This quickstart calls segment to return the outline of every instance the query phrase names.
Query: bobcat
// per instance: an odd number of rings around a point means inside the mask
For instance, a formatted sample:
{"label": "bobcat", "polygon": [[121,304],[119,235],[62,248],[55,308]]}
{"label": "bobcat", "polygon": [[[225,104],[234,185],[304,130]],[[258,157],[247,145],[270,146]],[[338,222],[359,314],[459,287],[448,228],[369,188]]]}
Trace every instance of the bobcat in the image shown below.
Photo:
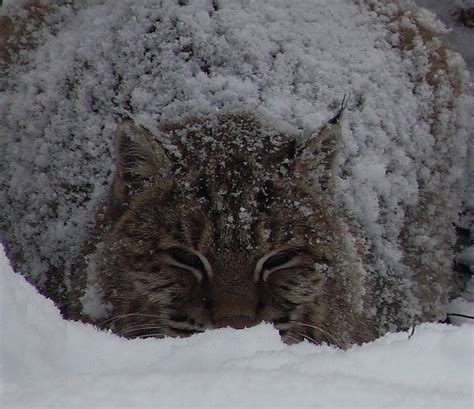
{"label": "bobcat", "polygon": [[109,307],[110,319],[96,323],[125,337],[184,336],[212,328],[229,326],[239,329],[264,321],[273,323],[280,332],[283,340],[290,343],[307,339],[317,343],[325,342],[345,347],[352,343],[372,339],[375,334],[363,305],[370,295],[331,203],[331,170],[340,137],[339,119],[343,110],[343,106],[336,116],[316,135],[300,146],[295,137],[273,131],[257,116],[247,113],[223,113],[190,120],[184,123],[162,126],[162,143],[157,143],[149,132],[128,120],[118,127],[116,139],[117,169],[104,223],[110,226],[89,262],[95,267],[104,301]]}

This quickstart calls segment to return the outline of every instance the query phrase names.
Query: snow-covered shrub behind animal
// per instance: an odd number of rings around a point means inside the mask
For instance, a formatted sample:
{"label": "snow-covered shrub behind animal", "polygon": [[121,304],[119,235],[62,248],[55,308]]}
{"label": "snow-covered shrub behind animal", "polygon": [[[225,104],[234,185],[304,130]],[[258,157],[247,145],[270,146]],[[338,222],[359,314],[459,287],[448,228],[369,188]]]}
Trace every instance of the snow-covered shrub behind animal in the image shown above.
{"label": "snow-covered shrub behind animal", "polygon": [[[341,124],[343,137],[335,183],[335,197],[345,223],[376,290],[376,310],[380,332],[411,325],[416,316],[434,319],[442,314],[450,279],[454,235],[452,223],[456,218],[464,183],[468,100],[464,94],[466,78],[461,58],[447,49],[431,31],[443,29],[431,17],[392,2],[331,0],[290,2],[284,1],[106,1],[89,1],[76,5],[56,6],[35,50],[19,56],[0,82],[1,191],[0,196],[2,237],[18,271],[28,272],[28,279],[60,304],[66,302],[71,272],[108,189],[113,172],[112,149],[113,135],[121,116],[126,115],[153,131],[159,124],[229,109],[256,110],[274,121],[274,128],[282,132],[304,130],[301,136],[318,130],[333,114],[345,94],[351,97]],[[415,288],[413,277],[419,275],[440,281]],[[423,265],[423,271],[412,266]]]}

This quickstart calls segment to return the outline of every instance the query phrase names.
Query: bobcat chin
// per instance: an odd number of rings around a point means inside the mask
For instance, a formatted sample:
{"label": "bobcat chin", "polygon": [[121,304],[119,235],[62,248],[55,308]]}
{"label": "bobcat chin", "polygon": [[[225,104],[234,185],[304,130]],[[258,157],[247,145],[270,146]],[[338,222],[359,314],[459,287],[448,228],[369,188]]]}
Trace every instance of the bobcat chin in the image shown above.
{"label": "bobcat chin", "polygon": [[[330,177],[340,137],[341,109],[319,133],[308,138],[306,143],[298,144],[295,137],[274,131],[256,116],[246,113],[223,113],[162,126],[158,144],[150,132],[128,120],[118,127],[116,138],[117,169],[104,217],[92,246],[88,269],[93,268],[104,303],[108,306],[108,319],[95,319],[97,325],[129,338],[142,337],[185,336],[212,328],[230,326],[238,329],[269,321],[279,330],[283,340],[290,343],[306,339],[318,343],[325,342],[343,347],[375,338],[375,331],[364,307],[370,294],[356,259],[349,247],[332,202]],[[79,296],[71,304],[70,315],[84,318]],[[85,271],[77,276],[76,287],[84,289]]]}

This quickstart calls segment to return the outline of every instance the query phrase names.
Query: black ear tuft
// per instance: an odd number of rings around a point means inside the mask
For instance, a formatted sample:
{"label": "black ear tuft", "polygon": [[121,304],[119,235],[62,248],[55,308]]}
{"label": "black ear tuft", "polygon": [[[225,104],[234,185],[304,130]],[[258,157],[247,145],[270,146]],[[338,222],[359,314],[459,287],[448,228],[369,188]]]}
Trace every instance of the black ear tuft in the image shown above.
{"label": "black ear tuft", "polygon": [[342,100],[341,105],[338,111],[334,117],[330,120],[329,120],[328,124],[333,125],[334,125],[338,124],[340,119],[346,108],[347,107],[350,96],[350,93],[349,96],[344,95]]}
{"label": "black ear tuft", "polygon": [[340,108],[334,117],[330,119],[324,127],[316,134],[312,135],[304,146],[297,150],[296,161],[296,169],[303,175],[309,172],[314,171],[319,180],[323,190],[327,189],[327,182],[333,170],[333,166],[337,155],[342,137],[341,131],[340,120],[347,105],[346,97],[344,97]]}

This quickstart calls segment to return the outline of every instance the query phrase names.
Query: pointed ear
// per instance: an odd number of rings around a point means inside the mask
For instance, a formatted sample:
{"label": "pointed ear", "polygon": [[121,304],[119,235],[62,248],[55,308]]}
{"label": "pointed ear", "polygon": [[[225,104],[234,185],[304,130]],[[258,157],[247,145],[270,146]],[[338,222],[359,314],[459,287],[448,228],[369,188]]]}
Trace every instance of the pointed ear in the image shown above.
{"label": "pointed ear", "polygon": [[329,180],[333,170],[335,159],[339,150],[340,144],[342,137],[340,122],[341,117],[346,106],[344,97],[341,107],[334,117],[316,134],[312,135],[304,146],[297,150],[296,159],[296,169],[303,175],[311,171],[315,171],[320,183],[322,191],[328,188]]}
{"label": "pointed ear", "polygon": [[163,149],[155,140],[149,131],[136,125],[130,120],[126,120],[117,127],[115,142],[116,170],[113,186],[112,198],[115,205],[121,206],[129,201],[130,196],[142,189],[144,182],[155,176],[163,176],[171,166],[171,162]]}

